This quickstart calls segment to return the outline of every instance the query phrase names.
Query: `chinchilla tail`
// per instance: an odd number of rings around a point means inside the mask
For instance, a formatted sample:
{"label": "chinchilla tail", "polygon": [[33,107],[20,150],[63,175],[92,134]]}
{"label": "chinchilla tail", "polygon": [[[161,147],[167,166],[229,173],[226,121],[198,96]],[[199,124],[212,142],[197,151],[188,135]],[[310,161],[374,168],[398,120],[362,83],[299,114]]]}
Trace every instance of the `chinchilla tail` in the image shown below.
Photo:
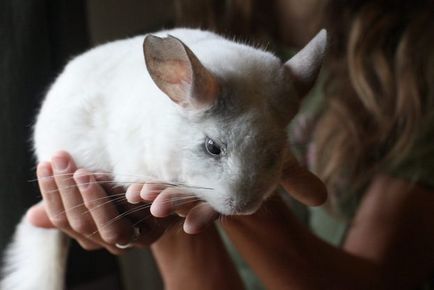
{"label": "chinchilla tail", "polygon": [[68,250],[69,239],[59,231],[55,229],[47,229],[37,228],[28,223],[24,217],[17,227],[14,237],[4,254],[2,272],[2,277],[0,283],[0,290],[63,290],[65,279],[66,261]]}

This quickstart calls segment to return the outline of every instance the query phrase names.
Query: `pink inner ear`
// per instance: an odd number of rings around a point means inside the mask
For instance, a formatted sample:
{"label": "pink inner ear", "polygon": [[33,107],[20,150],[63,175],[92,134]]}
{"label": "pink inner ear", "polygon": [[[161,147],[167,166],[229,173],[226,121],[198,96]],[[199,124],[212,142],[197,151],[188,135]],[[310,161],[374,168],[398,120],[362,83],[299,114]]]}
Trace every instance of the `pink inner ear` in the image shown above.
{"label": "pink inner ear", "polygon": [[184,61],[178,60],[161,60],[153,57],[150,61],[154,63],[153,67],[152,76],[161,90],[169,96],[174,102],[183,106],[186,106],[187,99],[191,92],[192,81],[193,83],[192,70],[190,64]]}
{"label": "pink inner ear", "polygon": [[144,51],[146,63],[149,72],[156,85],[173,101],[183,107],[189,107],[193,109],[205,109],[214,104],[218,94],[219,86],[215,78],[200,62],[190,49],[186,46],[178,39],[173,37],[163,38],[152,36],[147,36],[144,42]]}
{"label": "pink inner ear", "polygon": [[192,75],[190,65],[182,61],[176,60],[170,60],[168,61],[158,61],[159,65],[155,71],[155,77],[161,78],[161,80],[170,84],[186,83],[191,85],[192,81]]}

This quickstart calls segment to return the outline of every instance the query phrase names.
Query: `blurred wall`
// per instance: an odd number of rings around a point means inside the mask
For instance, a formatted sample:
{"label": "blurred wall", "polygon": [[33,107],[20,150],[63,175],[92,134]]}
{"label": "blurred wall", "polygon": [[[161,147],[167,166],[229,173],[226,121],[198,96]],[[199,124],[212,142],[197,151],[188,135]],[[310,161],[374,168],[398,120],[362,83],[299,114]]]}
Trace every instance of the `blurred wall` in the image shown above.
{"label": "blurred wall", "polygon": [[87,15],[90,40],[92,44],[100,44],[112,40],[158,30],[164,27],[168,27],[173,26],[174,12],[174,0],[125,0],[121,1],[117,0],[87,0]]}

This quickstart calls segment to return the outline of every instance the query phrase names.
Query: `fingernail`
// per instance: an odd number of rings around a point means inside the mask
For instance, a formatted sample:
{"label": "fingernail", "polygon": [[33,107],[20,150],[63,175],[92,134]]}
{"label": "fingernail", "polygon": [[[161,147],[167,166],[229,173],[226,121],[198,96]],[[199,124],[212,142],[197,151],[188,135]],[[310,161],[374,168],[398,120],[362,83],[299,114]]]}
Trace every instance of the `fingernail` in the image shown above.
{"label": "fingernail", "polygon": [[126,192],[125,195],[126,198],[129,203],[133,204],[137,204],[141,202],[142,200],[140,196],[140,192],[141,188],[143,185],[137,184],[132,184],[132,185],[128,187]]}
{"label": "fingernail", "polygon": [[90,184],[90,176],[85,174],[79,174],[81,175],[77,175],[74,177],[80,190],[86,189]]}
{"label": "fingernail", "polygon": [[127,200],[128,203],[133,204],[137,204],[141,202],[141,200],[139,196],[132,192],[128,192],[128,190],[125,194],[125,196]]}
{"label": "fingernail", "polygon": [[61,171],[65,170],[68,166],[69,164],[69,162],[65,157],[59,156],[55,157],[53,157],[53,160],[52,160],[54,168],[57,170]]}
{"label": "fingernail", "polygon": [[52,171],[49,166],[45,165],[44,166],[40,166],[38,169],[38,173],[39,177],[44,178],[51,177],[52,175]]}

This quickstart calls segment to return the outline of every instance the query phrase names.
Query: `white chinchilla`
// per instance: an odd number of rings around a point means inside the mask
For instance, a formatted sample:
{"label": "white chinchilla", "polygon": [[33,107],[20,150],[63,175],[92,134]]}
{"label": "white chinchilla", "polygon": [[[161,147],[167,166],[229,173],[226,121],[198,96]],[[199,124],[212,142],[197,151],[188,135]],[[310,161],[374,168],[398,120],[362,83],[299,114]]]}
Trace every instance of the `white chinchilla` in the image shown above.
{"label": "white chinchilla", "polygon": [[[287,147],[287,125],[298,109],[301,98],[312,85],[318,73],[326,45],[326,32],[322,31],[302,50],[285,64],[271,53],[225,39],[211,32],[189,29],[175,29],[145,36],[140,36],[99,46],[73,59],[66,67],[49,90],[36,121],[34,135],[34,147],[38,161],[47,161],[56,151],[65,150],[71,154],[78,166],[96,171],[111,172],[115,182],[146,182],[148,178],[195,186],[191,190],[197,197],[207,202],[217,211],[225,215],[253,213],[278,184]],[[0,290],[63,290],[65,264],[67,253],[66,238],[56,230],[37,229],[23,219],[7,252]]]}

